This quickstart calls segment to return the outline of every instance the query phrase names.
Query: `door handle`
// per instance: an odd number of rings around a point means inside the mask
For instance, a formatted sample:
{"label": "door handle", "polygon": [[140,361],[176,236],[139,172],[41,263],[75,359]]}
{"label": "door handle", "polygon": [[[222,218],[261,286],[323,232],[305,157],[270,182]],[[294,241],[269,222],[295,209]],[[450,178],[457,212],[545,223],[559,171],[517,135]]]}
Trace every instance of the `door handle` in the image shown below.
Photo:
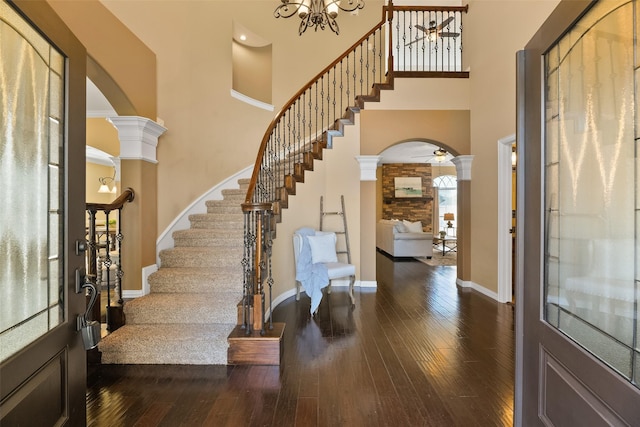
{"label": "door handle", "polygon": [[95,320],[91,321],[88,320],[90,312],[91,312],[93,307],[96,302],[98,295],[97,289],[95,285],[89,281],[87,281],[82,285],[81,289],[87,288],[90,293],[90,301],[84,314],[77,316],[77,330],[82,332],[82,338],[85,350],[91,350],[97,346],[101,339],[101,326],[99,322]]}
{"label": "door handle", "polygon": [[82,292],[82,289],[85,284],[86,278],[86,272],[85,268],[77,268],[75,271],[75,292],[78,293]]}
{"label": "door handle", "polygon": [[83,240],[76,240],[75,243],[75,252],[78,256],[85,252],[87,249],[87,244],[86,240],[82,239]]}

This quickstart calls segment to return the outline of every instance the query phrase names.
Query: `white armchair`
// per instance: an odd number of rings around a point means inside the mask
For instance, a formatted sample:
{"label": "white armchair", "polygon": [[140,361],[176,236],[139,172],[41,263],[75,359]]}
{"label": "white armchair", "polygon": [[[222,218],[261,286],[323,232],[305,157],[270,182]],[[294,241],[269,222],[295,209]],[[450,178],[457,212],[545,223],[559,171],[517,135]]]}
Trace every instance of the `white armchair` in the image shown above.
{"label": "white armchair", "polygon": [[[313,289],[308,289],[307,286],[316,286],[312,282],[301,284],[300,280],[296,280],[296,300],[299,300],[301,286],[305,287],[305,290],[312,299],[311,310],[312,314],[316,312],[322,295],[321,288],[325,286],[329,286],[327,293],[330,293],[331,280],[341,278],[349,277],[349,296],[353,307],[355,303],[354,287],[356,270],[355,265],[346,263],[339,262],[336,253],[336,234],[332,232],[313,231],[310,229],[302,229],[296,231],[293,236],[294,255],[296,270],[296,278],[300,277],[300,270],[299,261],[302,256],[310,257],[310,263],[312,264],[305,267],[311,268],[314,264],[321,264],[325,266],[328,274],[328,283],[321,284]],[[304,256],[305,244],[308,245],[308,252]],[[306,235],[301,230],[308,230]]]}

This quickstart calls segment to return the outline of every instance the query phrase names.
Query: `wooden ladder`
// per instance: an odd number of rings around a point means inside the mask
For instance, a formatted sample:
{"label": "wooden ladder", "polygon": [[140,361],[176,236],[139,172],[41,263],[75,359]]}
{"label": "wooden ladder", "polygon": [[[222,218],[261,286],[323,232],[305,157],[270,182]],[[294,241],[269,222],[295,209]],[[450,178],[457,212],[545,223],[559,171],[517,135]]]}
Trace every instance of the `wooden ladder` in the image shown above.
{"label": "wooden ladder", "polygon": [[[337,250],[336,253],[338,256],[343,255],[347,255],[347,264],[351,264],[350,248],[349,241],[344,197],[345,196],[341,195],[341,211],[333,212],[325,212],[323,202],[323,196],[320,197],[320,222],[319,231],[331,231],[335,232],[337,238],[343,235],[345,244],[345,250]],[[323,220],[325,216],[333,216],[338,215],[342,217],[342,229],[338,230],[324,230],[324,222]]]}

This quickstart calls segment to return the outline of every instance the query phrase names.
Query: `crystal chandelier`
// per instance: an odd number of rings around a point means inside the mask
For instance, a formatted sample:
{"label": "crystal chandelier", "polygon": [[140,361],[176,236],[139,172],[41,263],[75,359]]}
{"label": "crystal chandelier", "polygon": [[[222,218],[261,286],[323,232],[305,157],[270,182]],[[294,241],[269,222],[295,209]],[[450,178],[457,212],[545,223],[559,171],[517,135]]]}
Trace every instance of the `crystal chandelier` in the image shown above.
{"label": "crystal chandelier", "polygon": [[297,14],[301,20],[299,31],[300,36],[310,27],[314,27],[317,32],[319,26],[323,31],[327,25],[334,33],[339,34],[339,28],[338,24],[335,20],[340,9],[346,12],[353,12],[364,7],[364,0],[281,0],[282,4],[278,6],[274,12],[275,17],[289,18]]}

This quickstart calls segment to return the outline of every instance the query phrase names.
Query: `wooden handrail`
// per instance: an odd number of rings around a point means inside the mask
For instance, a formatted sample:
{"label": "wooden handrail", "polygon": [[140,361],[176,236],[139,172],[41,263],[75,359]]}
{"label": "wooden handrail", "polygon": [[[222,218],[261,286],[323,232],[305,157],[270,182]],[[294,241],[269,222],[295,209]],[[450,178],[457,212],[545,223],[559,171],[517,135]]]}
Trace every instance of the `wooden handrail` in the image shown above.
{"label": "wooden handrail", "polygon": [[[466,13],[468,10],[468,5],[462,6],[395,6],[391,0],[389,4],[383,7],[382,19],[377,25],[364,35],[321,71],[291,97],[278,112],[269,125],[265,132],[255,161],[254,168],[243,207],[243,211],[250,211],[259,177],[262,162],[270,139],[275,129],[286,114],[294,104],[324,76],[344,60],[359,47],[366,40],[388,23],[391,27],[394,12],[417,12],[421,11],[438,12],[455,12]],[[386,78],[388,83],[392,81],[394,76],[393,62],[392,31],[389,31],[388,38],[389,45],[388,70]],[[410,72],[404,71],[404,76],[411,76]],[[468,74],[460,75],[467,78]]]}
{"label": "wooden handrail", "polygon": [[386,17],[383,15],[383,19],[373,28],[362,37],[329,65],[315,76],[293,96],[289,100],[279,111],[271,122],[264,135],[261,144],[256,160],[252,176],[249,185],[243,209],[245,204],[251,206],[253,195],[257,181],[261,163],[271,134],[282,117],[299,98],[305,92],[309,89],[323,76],[343,60],[358,47],[369,37],[381,28],[386,22]]}
{"label": "wooden handrail", "polygon": [[[468,5],[462,6],[395,6],[394,4],[393,9],[395,11],[426,11],[424,10],[439,12],[468,12]],[[383,7],[388,8],[388,5]]]}
{"label": "wooden handrail", "polygon": [[[279,219],[283,208],[287,208],[287,196],[295,193],[295,182],[304,182],[304,171],[313,170],[313,160],[322,158],[322,149],[331,147],[333,136],[340,134],[335,125],[341,126],[340,120],[363,107],[363,103],[378,99],[380,88],[388,88],[396,75],[422,77],[428,73],[438,75],[446,73],[456,77],[468,77],[456,67],[456,60],[461,58],[461,48],[430,40],[422,62],[414,65],[411,51],[413,43],[426,38],[437,29],[426,29],[415,22],[418,14],[425,23],[427,15],[433,23],[436,16],[448,14],[447,25],[468,9],[468,7],[395,7],[391,0],[384,6],[381,21],[315,76],[292,96],[277,113],[264,133],[258,152],[242,209],[244,217],[243,293],[242,308],[237,322],[248,334],[257,330],[265,334],[265,294],[269,293],[269,307],[271,307],[271,290],[273,283],[271,253],[276,230],[272,228]],[[450,59],[443,54],[437,56],[439,46],[442,52],[454,52],[451,67],[444,68],[440,64]],[[401,51],[398,41],[406,39],[408,33],[411,38],[411,47]],[[400,28],[401,17],[404,23],[408,14],[409,26]],[[461,36],[462,25],[460,20],[459,32],[445,37]],[[414,35],[413,29],[422,30],[425,34]],[[424,42],[420,52],[425,53]],[[382,61],[386,52],[386,64]]]}
{"label": "wooden handrail", "polygon": [[110,211],[122,208],[125,203],[129,203],[133,201],[135,197],[135,191],[131,188],[125,188],[119,197],[112,202],[108,204],[100,203],[86,203],[86,210],[95,211]]}

